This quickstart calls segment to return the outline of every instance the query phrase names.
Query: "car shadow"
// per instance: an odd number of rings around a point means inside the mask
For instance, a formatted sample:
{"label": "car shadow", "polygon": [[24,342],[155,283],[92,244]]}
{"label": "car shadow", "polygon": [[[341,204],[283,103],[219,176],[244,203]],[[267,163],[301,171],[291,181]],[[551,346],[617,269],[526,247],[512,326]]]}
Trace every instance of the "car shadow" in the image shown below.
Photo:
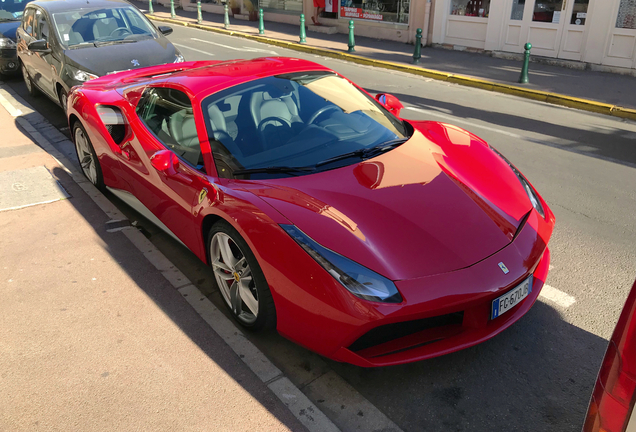
{"label": "car shadow", "polygon": [[[442,114],[449,115],[469,120],[480,120],[496,127],[507,127],[528,132],[534,134],[541,133],[545,138],[522,137],[527,141],[597,158],[623,164],[632,167],[636,167],[636,133],[617,128],[610,128],[592,123],[582,129],[577,125],[564,125],[538,120],[529,115],[525,117],[501,112],[494,112],[453,103],[400,93],[391,93],[402,102],[429,111],[438,111]],[[402,115],[409,118],[426,119],[438,121],[438,117],[403,109]],[[482,136],[482,131],[468,126],[464,128]],[[364,89],[372,94],[381,93],[382,90],[368,88]],[[565,108],[555,107],[555,109],[569,109]]]}

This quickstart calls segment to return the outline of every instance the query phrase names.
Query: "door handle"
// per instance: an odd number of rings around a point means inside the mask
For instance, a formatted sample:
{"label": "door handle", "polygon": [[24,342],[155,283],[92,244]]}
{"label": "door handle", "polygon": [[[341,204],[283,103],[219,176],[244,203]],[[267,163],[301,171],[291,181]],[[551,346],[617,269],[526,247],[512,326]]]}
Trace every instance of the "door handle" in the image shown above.
{"label": "door handle", "polygon": [[562,11],[566,11],[567,4],[567,0],[563,0],[562,9]]}

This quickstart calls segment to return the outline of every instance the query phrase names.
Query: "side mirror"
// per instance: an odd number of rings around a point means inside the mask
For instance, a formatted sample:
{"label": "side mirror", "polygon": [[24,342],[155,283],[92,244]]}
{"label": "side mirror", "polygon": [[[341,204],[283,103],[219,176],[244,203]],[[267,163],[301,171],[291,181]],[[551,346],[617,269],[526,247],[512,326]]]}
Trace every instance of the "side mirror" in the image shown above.
{"label": "side mirror", "polygon": [[47,41],[43,39],[41,40],[37,40],[32,42],[28,44],[28,50],[32,52],[44,53],[48,53],[52,52]]}
{"label": "side mirror", "polygon": [[404,107],[402,103],[398,99],[398,98],[390,94],[386,93],[381,93],[376,95],[375,99],[381,104],[388,110],[397,117],[399,117],[401,111]]}
{"label": "side mirror", "polygon": [[174,175],[179,165],[179,159],[172,151],[168,150],[160,150],[153,154],[153,155],[150,159],[152,165],[157,171],[166,173],[168,175]]}
{"label": "side mirror", "polygon": [[166,36],[171,34],[173,31],[172,27],[168,26],[159,26],[158,29],[160,33]]}

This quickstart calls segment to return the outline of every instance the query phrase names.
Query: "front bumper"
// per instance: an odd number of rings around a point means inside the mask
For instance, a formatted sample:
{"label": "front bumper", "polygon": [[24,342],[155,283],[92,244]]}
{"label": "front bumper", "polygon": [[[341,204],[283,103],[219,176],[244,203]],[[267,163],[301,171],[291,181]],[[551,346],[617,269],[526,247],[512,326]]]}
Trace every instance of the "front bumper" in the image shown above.
{"label": "front bumper", "polygon": [[[535,211],[531,212],[526,223],[512,243],[493,255],[469,267],[452,272],[409,280],[395,281],[404,301],[399,304],[386,304],[366,301],[353,296],[344,289],[323,269],[311,268],[305,260],[295,262],[292,268],[278,272],[276,276],[268,274],[270,269],[265,269],[277,307],[279,332],[286,337],[326,357],[364,367],[388,366],[417,361],[442,355],[478,344],[496,335],[514,323],[529,310],[536,300],[547,277],[550,255],[547,245],[554,226],[554,216],[549,210],[546,221]],[[519,284],[531,274],[534,276],[531,294],[505,314],[491,321],[490,310],[492,301]],[[504,274],[499,266],[500,261],[505,263],[510,273]],[[283,282],[282,275],[292,277]]]}
{"label": "front bumper", "polygon": [[10,75],[20,73],[20,64],[17,55],[16,49],[0,49],[0,74]]}

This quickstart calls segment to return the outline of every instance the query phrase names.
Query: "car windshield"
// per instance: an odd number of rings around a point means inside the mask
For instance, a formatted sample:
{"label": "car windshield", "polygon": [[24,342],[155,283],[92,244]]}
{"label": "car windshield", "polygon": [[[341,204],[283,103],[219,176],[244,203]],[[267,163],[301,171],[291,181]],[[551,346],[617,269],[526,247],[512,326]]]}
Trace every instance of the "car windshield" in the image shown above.
{"label": "car windshield", "polygon": [[0,21],[19,21],[22,17],[25,6],[32,0],[26,0],[22,1],[14,0],[9,0],[0,2]]}
{"label": "car windshield", "polygon": [[59,39],[66,48],[83,45],[99,46],[101,44],[112,44],[120,41],[133,42],[140,39],[157,37],[153,28],[143,16],[134,7],[123,7],[119,8],[113,8],[93,10],[82,9],[73,11],[54,13],[53,18]]}
{"label": "car windshield", "polygon": [[317,71],[274,76],[251,81],[209,96],[203,100],[202,107],[209,139],[219,176],[227,178],[266,178],[305,174],[344,166],[389,150],[407,140],[413,131],[407,123],[401,121],[386,110],[376,100],[333,72]]}

